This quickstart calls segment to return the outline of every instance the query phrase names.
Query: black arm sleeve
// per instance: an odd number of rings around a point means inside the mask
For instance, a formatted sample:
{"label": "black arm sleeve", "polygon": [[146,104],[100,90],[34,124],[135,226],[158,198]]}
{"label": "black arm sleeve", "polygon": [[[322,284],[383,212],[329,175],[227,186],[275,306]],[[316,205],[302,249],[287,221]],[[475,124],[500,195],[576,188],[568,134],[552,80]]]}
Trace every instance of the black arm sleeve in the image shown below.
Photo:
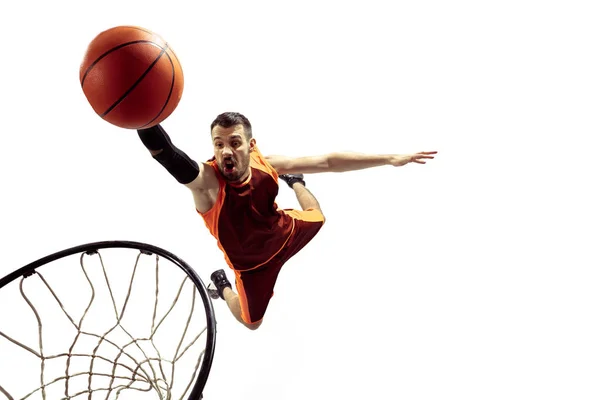
{"label": "black arm sleeve", "polygon": [[199,174],[199,165],[182,151],[173,145],[165,130],[159,124],[146,129],[138,129],[137,132],[142,142],[148,150],[163,150],[152,157],[161,164],[179,183],[186,184],[192,182]]}

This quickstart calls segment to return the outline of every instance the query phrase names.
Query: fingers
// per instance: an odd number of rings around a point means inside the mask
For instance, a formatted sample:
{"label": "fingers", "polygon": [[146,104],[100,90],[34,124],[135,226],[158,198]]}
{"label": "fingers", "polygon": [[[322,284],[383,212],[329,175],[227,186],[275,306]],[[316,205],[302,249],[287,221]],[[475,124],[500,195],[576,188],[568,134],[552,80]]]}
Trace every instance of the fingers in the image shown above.
{"label": "fingers", "polygon": [[411,158],[410,161],[414,163],[425,164],[427,163],[422,159],[434,159],[434,154],[437,154],[437,151],[435,151],[423,152],[425,151],[414,154]]}
{"label": "fingers", "polygon": [[[424,164],[427,162],[423,159],[434,159],[433,155],[437,154],[437,151],[423,151],[421,152],[415,153],[411,155],[410,156],[408,160],[409,163],[413,162],[412,163]],[[397,164],[398,166],[406,164],[406,161],[400,164]],[[402,156],[405,157],[407,156]]]}
{"label": "fingers", "polygon": [[422,159],[434,159],[433,155],[438,153],[436,152],[438,151],[432,151],[428,152],[420,152],[413,155],[413,157],[411,157],[411,161],[416,162],[423,163],[425,163],[418,160]]}

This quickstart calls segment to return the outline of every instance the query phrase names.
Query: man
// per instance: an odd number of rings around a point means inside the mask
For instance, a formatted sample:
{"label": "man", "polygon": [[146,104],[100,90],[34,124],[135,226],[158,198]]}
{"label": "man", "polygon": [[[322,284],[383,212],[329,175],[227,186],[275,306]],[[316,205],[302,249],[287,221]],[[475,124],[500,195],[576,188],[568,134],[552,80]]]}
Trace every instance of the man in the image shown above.
{"label": "man", "polygon": [[[432,159],[435,152],[424,152],[407,155],[371,155],[352,153],[335,153],[319,156],[292,158],[281,156],[263,156],[256,145],[249,120],[240,113],[228,112],[218,115],[211,125],[211,136],[215,155],[206,162],[198,164],[173,145],[168,135],[160,125],[138,131],[139,137],[155,159],[176,179],[191,190],[196,209],[224,254],[226,262],[235,273],[236,295],[223,269],[213,272],[211,279],[220,297],[224,299],[235,318],[249,329],[257,329],[261,324],[273,291],[278,274],[284,264],[313,238],[324,224],[325,219],[317,200],[304,185],[303,174],[325,172],[343,172],[385,165],[401,166],[411,162],[424,164],[426,159]],[[303,210],[279,209],[275,201],[278,191],[278,178],[283,179],[294,191]]]}

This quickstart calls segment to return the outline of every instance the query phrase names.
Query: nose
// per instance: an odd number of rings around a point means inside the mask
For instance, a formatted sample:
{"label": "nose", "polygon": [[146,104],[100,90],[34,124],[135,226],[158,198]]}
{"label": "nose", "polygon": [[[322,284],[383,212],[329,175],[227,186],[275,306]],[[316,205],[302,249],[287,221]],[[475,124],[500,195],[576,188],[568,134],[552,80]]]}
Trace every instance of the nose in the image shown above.
{"label": "nose", "polygon": [[224,148],[222,150],[222,155],[225,157],[231,157],[233,153],[230,147],[226,146],[224,146]]}

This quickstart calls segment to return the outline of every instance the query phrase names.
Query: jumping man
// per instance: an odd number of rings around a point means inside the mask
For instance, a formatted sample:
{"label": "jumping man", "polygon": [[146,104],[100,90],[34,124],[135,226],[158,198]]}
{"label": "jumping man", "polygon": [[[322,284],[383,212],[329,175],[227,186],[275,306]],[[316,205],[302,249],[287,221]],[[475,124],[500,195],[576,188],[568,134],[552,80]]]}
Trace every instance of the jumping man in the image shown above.
{"label": "jumping man", "polygon": [[[401,166],[411,162],[425,165],[425,159],[432,159],[436,151],[402,155],[371,155],[355,153],[334,153],[326,155],[295,158],[280,156],[263,156],[257,147],[249,120],[240,113],[228,112],[219,115],[211,124],[211,135],[215,155],[208,161],[198,164],[173,144],[164,129],[159,125],[137,131],[140,139],[155,159],[179,182],[191,190],[196,210],[215,239],[235,277],[236,295],[223,269],[213,272],[211,279],[221,298],[225,300],[234,317],[247,328],[254,330],[260,326],[272,295],[278,274],[285,263],[315,237],[325,222],[325,218],[317,200],[306,187],[303,174],[327,172],[344,172],[386,165]],[[279,209],[275,201],[279,190],[278,178],[283,180],[294,190],[302,210]]]}

